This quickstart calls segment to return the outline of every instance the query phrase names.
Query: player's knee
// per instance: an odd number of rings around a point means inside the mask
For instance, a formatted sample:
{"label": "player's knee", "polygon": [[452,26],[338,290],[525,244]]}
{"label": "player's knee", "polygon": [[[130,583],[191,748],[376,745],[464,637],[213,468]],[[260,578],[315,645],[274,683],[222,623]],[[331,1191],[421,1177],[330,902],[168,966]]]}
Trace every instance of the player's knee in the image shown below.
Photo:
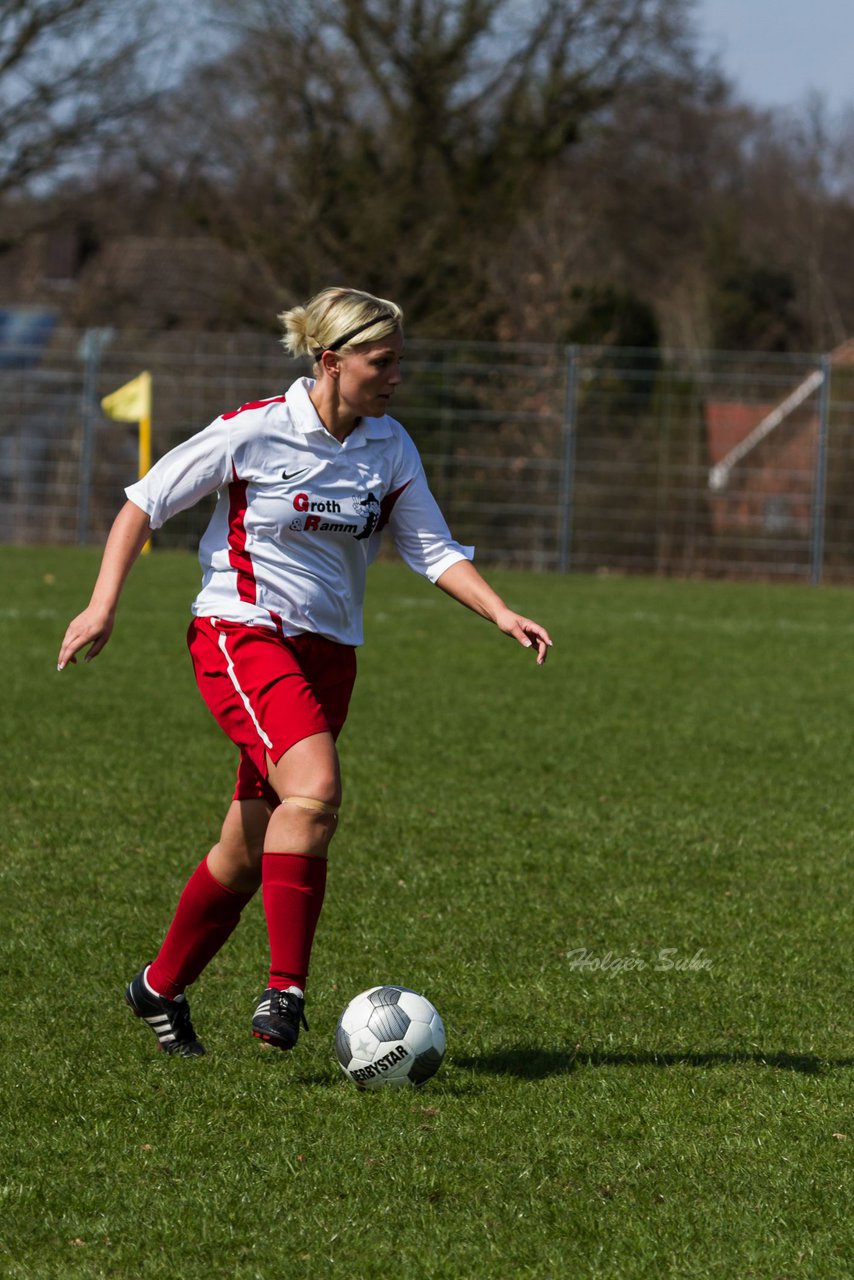
{"label": "player's knee", "polygon": [[282,798],[280,810],[292,818],[297,818],[313,845],[320,849],[329,845],[337,829],[339,810],[339,805],[316,796],[291,793]]}
{"label": "player's knee", "polygon": [[305,816],[322,824],[334,824],[337,820],[339,813],[339,804],[336,797],[334,801],[330,801],[314,796],[291,794],[283,797],[281,801],[282,807],[301,811]]}

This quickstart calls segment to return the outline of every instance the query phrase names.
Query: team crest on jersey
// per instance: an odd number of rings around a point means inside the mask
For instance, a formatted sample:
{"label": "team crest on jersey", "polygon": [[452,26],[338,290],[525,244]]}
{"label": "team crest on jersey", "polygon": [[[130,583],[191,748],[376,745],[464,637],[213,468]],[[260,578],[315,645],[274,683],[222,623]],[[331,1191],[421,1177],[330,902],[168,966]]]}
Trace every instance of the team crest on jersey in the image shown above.
{"label": "team crest on jersey", "polygon": [[298,532],[342,534],[360,540],[370,537],[377,525],[382,507],[379,500],[372,492],[363,498],[357,495],[341,501],[334,499],[315,499],[305,492],[300,492],[292,499],[294,508],[299,514],[289,526],[292,531]]}

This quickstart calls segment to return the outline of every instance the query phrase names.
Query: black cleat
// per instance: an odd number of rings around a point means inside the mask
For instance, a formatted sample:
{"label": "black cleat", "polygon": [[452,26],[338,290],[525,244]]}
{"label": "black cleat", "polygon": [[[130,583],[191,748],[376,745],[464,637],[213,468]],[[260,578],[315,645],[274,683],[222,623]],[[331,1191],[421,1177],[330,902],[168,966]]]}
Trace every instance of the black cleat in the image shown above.
{"label": "black cleat", "polygon": [[160,1050],[166,1053],[185,1057],[198,1056],[205,1054],[204,1046],[196,1037],[190,1018],[189,1005],[185,995],[180,995],[173,1001],[152,993],[144,982],[145,967],[127,986],[124,999],[135,1015],[147,1023],[157,1037]]}
{"label": "black cleat", "polygon": [[274,988],[268,988],[263,994],[256,1009],[252,1023],[253,1035],[268,1044],[283,1050],[291,1050],[298,1040],[301,1023],[307,1032],[308,1026],[304,1013],[304,998],[293,992],[284,991]]}

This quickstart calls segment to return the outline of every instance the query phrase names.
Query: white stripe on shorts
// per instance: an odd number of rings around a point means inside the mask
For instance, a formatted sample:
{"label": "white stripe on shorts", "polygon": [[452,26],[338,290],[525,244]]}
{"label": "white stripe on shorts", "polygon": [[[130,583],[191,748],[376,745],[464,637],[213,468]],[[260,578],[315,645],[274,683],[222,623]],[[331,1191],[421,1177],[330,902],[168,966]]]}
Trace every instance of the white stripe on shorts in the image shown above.
{"label": "white stripe on shorts", "polygon": [[[237,678],[233,663],[226,647],[226,633],[219,632],[218,644],[226,660],[228,674],[250,717],[260,738],[268,750],[272,751],[273,745],[259,723],[248,697],[241,687]],[[211,621],[215,624],[215,620]]]}

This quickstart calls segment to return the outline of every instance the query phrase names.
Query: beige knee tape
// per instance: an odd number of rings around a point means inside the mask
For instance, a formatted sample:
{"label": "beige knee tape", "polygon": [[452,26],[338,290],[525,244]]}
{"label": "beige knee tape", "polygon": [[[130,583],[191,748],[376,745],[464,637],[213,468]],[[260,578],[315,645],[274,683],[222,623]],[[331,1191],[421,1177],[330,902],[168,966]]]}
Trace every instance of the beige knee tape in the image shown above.
{"label": "beige knee tape", "polygon": [[323,802],[313,798],[301,796],[290,796],[282,798],[281,804],[289,804],[325,815],[337,817],[339,811],[337,806]]}

